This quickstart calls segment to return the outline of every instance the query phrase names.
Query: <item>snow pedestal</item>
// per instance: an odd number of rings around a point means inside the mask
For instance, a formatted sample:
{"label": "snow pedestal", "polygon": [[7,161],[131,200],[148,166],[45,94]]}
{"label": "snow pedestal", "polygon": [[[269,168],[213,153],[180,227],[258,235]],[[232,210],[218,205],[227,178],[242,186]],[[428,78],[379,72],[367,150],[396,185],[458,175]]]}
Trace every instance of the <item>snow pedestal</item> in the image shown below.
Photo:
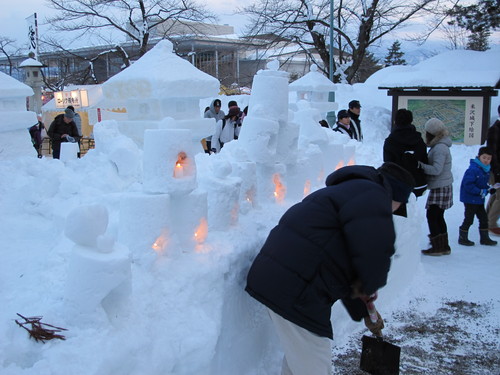
{"label": "snow pedestal", "polygon": [[[288,122],[288,73],[276,70],[278,62],[275,61],[268,64],[273,70],[260,70],[254,78],[252,87],[252,94],[249,101],[250,115],[246,117],[239,136],[238,142],[243,149],[245,149],[250,160],[260,163],[270,163],[276,161],[278,156],[278,152],[283,152],[285,145],[289,143],[289,136],[284,128]],[[279,139],[280,135],[284,137],[284,141]],[[290,153],[290,148],[285,153]]]}
{"label": "snow pedestal", "polygon": [[60,152],[60,160],[62,161],[66,161],[70,160],[77,159],[78,155],[79,149],[78,143],[66,142],[62,142],[60,146],[61,147]]}
{"label": "snow pedestal", "polygon": [[144,190],[149,193],[185,193],[187,194],[196,188],[196,168],[194,155],[201,150],[200,144],[194,142],[190,131],[186,129],[158,129],[156,130],[146,130],[144,138],[144,163],[143,172]]}
{"label": "snow pedestal", "polygon": [[65,294],[65,298],[70,309],[74,309],[75,315],[87,316],[102,308],[107,314],[109,318],[116,316],[124,306],[131,291],[131,263],[128,248],[122,245],[114,244],[109,253],[103,253],[98,249],[74,245],[69,263]]}
{"label": "snow pedestal", "polygon": [[219,155],[215,155],[211,158],[213,174],[204,176],[206,177],[200,180],[200,186],[207,192],[208,206],[208,222],[210,230],[216,230],[220,231],[229,230],[231,226],[238,222],[240,199],[240,189],[242,182],[241,178],[230,176],[232,169],[231,164],[224,158]]}
{"label": "snow pedestal", "polygon": [[78,321],[88,319],[95,313],[99,313],[99,309],[104,309],[109,318],[116,316],[124,305],[131,290],[131,263],[127,247],[114,243],[114,239],[105,235],[108,223],[108,211],[103,205],[88,205],[79,207],[71,211],[66,219],[65,233],[69,239],[75,242],[69,262],[68,275],[65,288],[65,298],[69,311],[69,315]]}
{"label": "snow pedestal", "polygon": [[355,165],[356,163],[355,159],[356,149],[356,145],[352,143],[357,141],[352,140],[345,144],[343,148],[343,152],[344,156],[343,157],[345,165]]}
{"label": "snow pedestal", "polygon": [[170,195],[166,194],[127,193],[123,194],[120,202],[118,240],[129,247],[133,255],[133,259],[144,259],[153,254],[153,250],[161,253],[166,247],[170,239],[169,227],[171,227],[170,214],[171,205]]}
{"label": "snow pedestal", "polygon": [[201,139],[202,139],[214,134],[215,130],[215,126],[216,122],[212,119],[208,118],[202,118],[199,116],[194,116],[191,114],[188,119],[180,119],[166,118],[162,120],[158,126],[158,129],[188,129],[191,135],[191,139],[196,146],[195,150],[198,152],[203,152],[203,149],[200,143]]}
{"label": "snow pedestal", "polygon": [[257,182],[258,186],[257,197],[258,201],[264,204],[277,203],[282,203],[287,196],[287,187],[285,183],[285,179],[287,170],[285,165],[276,163],[277,164],[257,164]]}
{"label": "snow pedestal", "polygon": [[204,242],[208,234],[208,218],[207,193],[197,189],[188,194],[180,192],[171,195],[171,206],[169,211],[171,216],[171,232],[181,250],[185,252],[191,251]]}
{"label": "snow pedestal", "polygon": [[255,162],[244,161],[240,162],[239,161],[232,164],[233,169],[232,172],[232,176],[239,177],[241,181],[240,194],[239,200],[240,204],[240,208],[241,212],[245,213],[249,211],[250,209],[258,207],[257,188],[257,170]]}
{"label": "snow pedestal", "polygon": [[323,162],[323,151],[316,145],[312,144],[305,150],[301,150],[298,161],[295,165],[289,165],[287,169],[287,176],[286,180],[287,190],[287,199],[294,201],[302,200],[306,196],[313,191],[324,186],[325,174],[325,168]]}
{"label": "snow pedestal", "polygon": [[[279,62],[275,60],[267,64],[268,70],[260,70],[254,78],[252,86],[252,94],[249,101],[250,115],[257,117],[274,120],[286,123],[288,120],[288,73],[283,71],[278,71]],[[243,132],[244,127],[241,128]]]}

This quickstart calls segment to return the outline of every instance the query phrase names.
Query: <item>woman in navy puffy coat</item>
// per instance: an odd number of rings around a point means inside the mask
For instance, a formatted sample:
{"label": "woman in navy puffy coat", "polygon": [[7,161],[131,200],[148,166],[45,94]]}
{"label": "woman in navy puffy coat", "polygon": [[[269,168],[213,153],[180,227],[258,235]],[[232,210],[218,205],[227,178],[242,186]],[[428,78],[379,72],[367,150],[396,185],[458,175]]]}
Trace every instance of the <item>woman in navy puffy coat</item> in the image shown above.
{"label": "woman in navy puffy coat", "polygon": [[459,238],[458,243],[467,246],[473,246],[475,243],[468,239],[468,231],[473,222],[475,216],[479,219],[480,243],[484,245],[495,245],[498,243],[490,239],[488,233],[488,219],[484,205],[485,197],[489,191],[490,164],[492,159],[492,153],[486,146],[479,149],[478,155],[475,159],[471,159],[469,168],[465,172],[461,183],[460,194],[460,201],[464,203],[465,207],[464,221],[459,229]]}

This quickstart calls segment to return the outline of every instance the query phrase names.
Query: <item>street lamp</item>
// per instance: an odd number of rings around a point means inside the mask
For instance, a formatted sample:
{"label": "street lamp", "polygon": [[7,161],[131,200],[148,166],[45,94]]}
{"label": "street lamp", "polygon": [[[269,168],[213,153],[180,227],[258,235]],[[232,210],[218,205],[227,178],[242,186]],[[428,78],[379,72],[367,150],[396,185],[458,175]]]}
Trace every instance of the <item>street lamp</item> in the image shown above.
{"label": "street lamp", "polygon": [[333,1],[335,0],[330,0],[330,30],[329,28],[330,35],[329,56],[329,78],[333,83],[333,30],[333,20],[334,6]]}
{"label": "street lamp", "polygon": [[[329,78],[332,83],[333,81],[333,75],[334,71],[333,58],[334,54],[333,47],[333,18],[334,8],[333,1],[335,0],[330,0],[330,28],[329,30],[330,34],[329,57]],[[334,111],[331,111],[327,113],[326,119],[331,128],[335,124],[336,120],[336,116]],[[335,102],[335,94],[332,90],[329,94],[328,101],[331,102]]]}

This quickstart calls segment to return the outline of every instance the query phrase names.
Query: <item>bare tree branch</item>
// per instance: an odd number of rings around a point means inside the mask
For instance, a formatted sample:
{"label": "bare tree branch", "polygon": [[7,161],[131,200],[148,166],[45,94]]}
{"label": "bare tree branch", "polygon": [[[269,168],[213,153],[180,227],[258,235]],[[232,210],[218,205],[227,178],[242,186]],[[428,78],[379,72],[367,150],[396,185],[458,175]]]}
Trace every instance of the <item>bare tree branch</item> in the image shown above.
{"label": "bare tree branch", "polygon": [[245,31],[246,35],[250,37],[265,33],[272,34],[280,37],[271,47],[286,40],[291,44],[300,40],[299,44],[306,54],[310,55],[307,51],[313,47],[321,60],[320,68],[327,73],[329,68],[329,31],[331,25],[336,38],[332,41],[338,52],[338,60],[334,62],[334,69],[340,64],[352,62],[346,71],[348,82],[352,81],[368,53],[368,48],[394,32],[402,28],[413,19],[431,14],[442,14],[458,0],[415,0],[411,1],[397,0],[341,0],[335,1],[334,18],[334,24],[330,25],[329,0],[258,0],[253,4],[238,11],[250,17],[250,25]]}

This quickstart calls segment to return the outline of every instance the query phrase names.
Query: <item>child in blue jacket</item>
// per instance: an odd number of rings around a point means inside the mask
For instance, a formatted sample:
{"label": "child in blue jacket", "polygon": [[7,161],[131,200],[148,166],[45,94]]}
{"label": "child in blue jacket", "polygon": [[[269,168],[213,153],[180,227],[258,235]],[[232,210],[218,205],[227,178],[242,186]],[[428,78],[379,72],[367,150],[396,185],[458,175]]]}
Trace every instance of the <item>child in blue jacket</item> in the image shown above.
{"label": "child in blue jacket", "polygon": [[468,239],[468,231],[473,222],[475,216],[479,219],[480,244],[493,246],[498,243],[490,239],[488,233],[488,219],[484,205],[485,197],[491,189],[488,184],[490,173],[490,165],[492,158],[492,152],[486,147],[481,147],[476,158],[470,160],[470,166],[465,172],[461,183],[460,192],[460,201],[464,203],[465,209],[464,220],[459,229],[459,238],[458,243],[467,246],[473,246],[475,243]]}

